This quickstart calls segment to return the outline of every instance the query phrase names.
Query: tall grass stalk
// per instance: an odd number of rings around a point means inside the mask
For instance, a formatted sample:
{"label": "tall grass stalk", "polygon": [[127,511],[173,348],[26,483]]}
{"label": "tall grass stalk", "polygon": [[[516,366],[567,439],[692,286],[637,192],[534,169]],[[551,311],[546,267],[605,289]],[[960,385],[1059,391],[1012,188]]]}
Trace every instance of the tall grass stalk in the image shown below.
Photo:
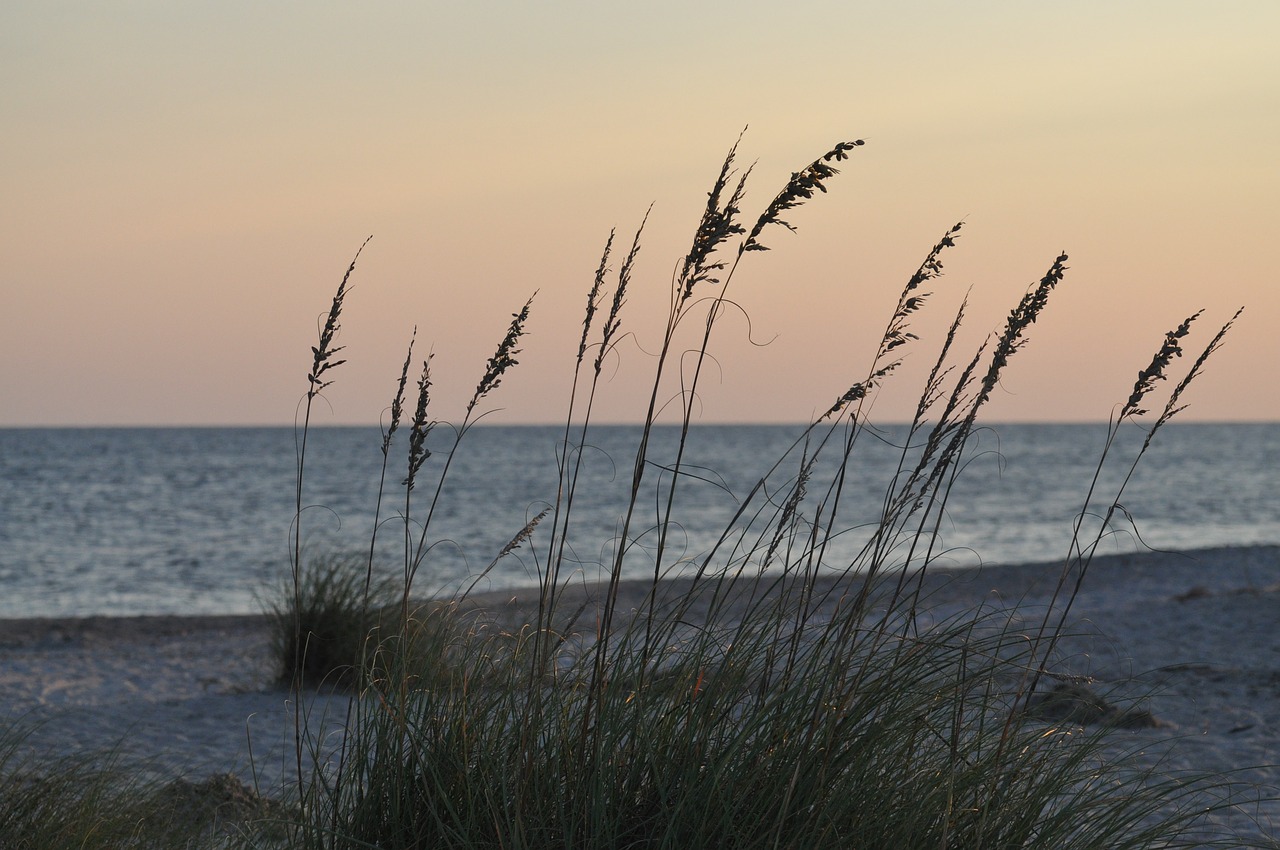
{"label": "tall grass stalk", "polygon": [[[1182,356],[1182,341],[1190,332],[1191,325],[1204,311],[1193,313],[1168,334],[1148,366],[1140,371],[1131,394],[1110,421],[1100,454],[1081,509],[1074,520],[1072,536],[1059,580],[1035,639],[1035,646],[1044,648],[1023,699],[1032,694],[1045,671],[1045,665],[1064,628],[1076,597],[1081,589],[1099,543],[1110,532],[1117,513],[1127,513],[1122,505],[1122,499],[1141,461],[1160,429],[1186,407],[1179,403],[1187,387],[1201,372],[1209,357],[1220,348],[1228,332],[1243,312],[1241,307],[1217,332],[1169,394],[1162,410],[1148,427],[1141,446],[1129,463],[1099,522],[1095,534],[1085,538],[1083,526],[1107,463],[1123,424],[1137,420],[1149,412],[1140,406],[1160,381],[1167,381],[1173,360]],[[1057,604],[1065,593],[1065,602],[1059,610]],[[1057,623],[1051,626],[1051,619],[1056,613]]]}
{"label": "tall grass stalk", "polygon": [[[344,347],[335,345],[349,283],[360,255],[373,236],[369,236],[362,244],[351,261],[336,291],[324,324],[319,331],[317,344],[312,347],[312,365],[307,377],[308,385],[299,428],[295,422],[296,466],[295,510],[292,529],[293,537],[290,553],[290,576],[293,596],[282,614],[292,619],[283,626],[292,646],[291,654],[294,659],[304,659],[307,653],[302,616],[306,578],[302,561],[303,502],[307,448],[313,403],[333,381],[328,373],[346,361],[333,359]],[[303,772],[303,755],[306,739],[303,702],[301,695],[304,682],[304,665],[294,664],[288,669],[293,695],[296,768],[300,776]]]}
{"label": "tall grass stalk", "polygon": [[[821,192],[858,141],[841,143],[793,176],[748,228],[742,213],[749,170],[737,173],[735,143],[721,164],[690,248],[676,266],[615,542],[590,586],[572,554],[582,465],[604,360],[615,354],[647,214],[615,274],[610,265],[616,234],[610,233],[589,288],[558,456],[558,485],[549,507],[517,532],[492,563],[545,532],[545,544],[530,548],[540,583],[531,607],[476,609],[469,601],[477,576],[450,599],[415,603],[414,584],[430,562],[432,516],[448,494],[444,481],[467,432],[485,414],[479,407],[515,364],[531,304],[518,311],[461,417],[432,493],[420,508],[410,496],[432,440],[430,357],[423,364],[410,433],[401,517],[404,553],[398,618],[370,636],[338,760],[298,777],[305,815],[292,834],[293,846],[312,848],[921,847],[1191,847],[1189,827],[1223,801],[1204,798],[1205,784],[1105,759],[1106,733],[1039,721],[1024,710],[1071,604],[1093,548],[1077,523],[1055,605],[1032,635],[1006,614],[982,608],[946,618],[931,612],[924,577],[940,555],[940,527],[980,414],[1066,272],[1066,254],[1057,257],[1008,315],[1003,327],[969,356],[955,353],[967,307],[961,304],[938,347],[877,516],[850,516],[846,488],[863,485],[858,445],[882,437],[870,424],[871,406],[918,338],[911,327],[961,230],[949,228],[904,286],[870,362],[741,498],[714,546],[692,558],[672,551],[691,469],[686,459],[702,374],[734,275],[773,225],[796,230],[783,216]],[[1119,425],[1134,418],[1180,348],[1186,325],[1158,353],[1109,431],[1103,462]],[[1171,393],[1148,438],[1179,410],[1182,393],[1231,326],[1229,321]],[[666,410],[674,410],[679,433],[670,456],[660,456],[651,439]],[[403,368],[383,449],[387,453],[404,397],[411,355]],[[655,506],[653,527],[639,531],[642,503]],[[864,534],[860,546],[837,545],[856,528]],[[311,386],[322,382],[322,336]],[[1119,509],[1122,484],[1099,532]],[[374,571],[372,546],[363,591]]]}

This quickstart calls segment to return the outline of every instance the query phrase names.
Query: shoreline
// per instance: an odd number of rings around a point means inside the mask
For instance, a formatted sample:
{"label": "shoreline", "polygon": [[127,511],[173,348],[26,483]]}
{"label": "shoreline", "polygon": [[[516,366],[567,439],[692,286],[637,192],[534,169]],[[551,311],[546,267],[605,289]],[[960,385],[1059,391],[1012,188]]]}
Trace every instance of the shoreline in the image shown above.
{"label": "shoreline", "polygon": [[[276,681],[266,614],[0,619],[0,729],[18,722],[33,725],[22,743],[33,756],[96,752],[116,746],[162,771],[196,777],[229,770],[269,791],[289,779],[293,751],[291,694]],[[1097,556],[1072,609],[1067,632],[1053,656],[1054,674],[1088,680],[1110,697],[1135,700],[1160,723],[1154,729],[1116,730],[1118,747],[1138,750],[1163,769],[1226,772],[1272,796],[1280,795],[1280,586],[1280,546],[1245,546],[1162,553]],[[931,570],[924,584],[923,609],[941,617],[982,609],[1017,616],[1030,627],[1040,621],[1062,566],[1050,563]],[[535,590],[477,591],[467,605],[519,620]],[[1280,801],[1262,801],[1232,817],[1231,826],[1256,834],[1280,836]],[[346,697],[308,693],[308,704],[326,732],[340,730]],[[619,595],[620,611],[639,609],[650,582],[624,582]],[[599,586],[571,584],[565,604],[591,600]],[[680,578],[663,582],[666,593],[681,593]]]}
{"label": "shoreline", "polygon": [[[1158,594],[1162,587],[1188,585],[1184,593],[1203,595],[1280,589],[1280,543],[1206,547],[1201,549],[1106,554],[1095,556],[1083,586],[1081,595],[1092,596],[1111,590],[1135,595],[1146,590]],[[0,617],[0,651],[48,642],[108,642],[145,636],[179,638],[200,632],[232,632],[265,628],[269,617],[266,613],[200,614],[167,614]],[[945,602],[978,601],[994,593],[1005,599],[1041,600],[1051,591],[1062,570],[1061,560],[1008,564],[999,563],[955,567],[939,565],[929,567],[926,589],[930,596],[946,595]],[[478,589],[466,596],[468,607],[495,608],[523,605],[537,595],[537,587]],[[619,583],[625,598],[635,598],[648,592],[650,579],[627,579]],[[603,583],[579,581],[567,583],[574,599],[591,599]],[[660,584],[671,589],[688,583],[687,578],[663,578]],[[1213,588],[1215,580],[1227,586]]]}

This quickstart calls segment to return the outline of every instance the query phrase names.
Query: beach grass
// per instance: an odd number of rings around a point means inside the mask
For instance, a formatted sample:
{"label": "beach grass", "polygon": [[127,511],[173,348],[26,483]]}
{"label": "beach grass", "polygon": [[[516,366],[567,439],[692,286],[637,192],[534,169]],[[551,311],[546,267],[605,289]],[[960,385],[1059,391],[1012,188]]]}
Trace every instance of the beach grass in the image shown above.
{"label": "beach grass", "polygon": [[295,589],[278,592],[267,601],[274,654],[279,659],[281,681],[298,681],[305,687],[328,685],[346,687],[356,683],[382,626],[389,619],[386,610],[399,598],[394,584],[383,576],[375,580],[367,574],[364,560],[358,556],[323,553],[308,561],[299,572],[300,581]]}
{"label": "beach grass", "polygon": [[0,847],[12,850],[190,850],[247,846],[279,846],[285,834],[280,824],[297,816],[288,815],[282,803],[261,795],[232,774],[214,774],[197,781],[168,775],[143,761],[124,757],[119,749],[105,746],[100,750],[62,756],[49,760],[24,746],[36,720],[9,725],[0,734]]}
{"label": "beach grass", "polygon": [[[1227,783],[1212,776],[1163,775],[1117,755],[1106,730],[1036,711],[1053,678],[1054,649],[1096,549],[1121,503],[1125,485],[1106,497],[1101,526],[1065,541],[1062,573],[1052,606],[1031,623],[982,609],[938,617],[930,609],[923,578],[942,555],[938,530],[981,412],[1067,272],[1066,255],[1056,257],[977,352],[956,353],[957,330],[967,320],[963,303],[935,350],[898,463],[877,517],[850,517],[841,495],[858,486],[858,446],[875,437],[870,406],[908,353],[925,345],[912,330],[962,226],[949,228],[906,282],[871,361],[822,411],[737,506],[717,544],[693,556],[674,547],[690,469],[685,461],[705,372],[738,267],[779,227],[796,229],[781,216],[826,192],[841,163],[863,143],[842,142],[794,174],[754,222],[742,216],[749,169],[738,169],[736,143],[719,168],[687,254],[677,261],[634,459],[621,464],[627,497],[617,536],[589,578],[578,559],[573,516],[581,464],[606,359],[617,355],[644,222],[615,272],[611,233],[589,289],[558,454],[560,481],[549,508],[514,535],[492,563],[522,546],[538,566],[533,603],[515,611],[474,609],[470,591],[485,573],[433,610],[416,607],[414,582],[431,567],[432,525],[452,463],[488,398],[516,365],[533,299],[517,310],[456,426],[440,430],[431,407],[431,358],[423,360],[415,398],[405,398],[413,361],[411,342],[383,436],[384,459],[408,409],[409,446],[397,513],[384,521],[385,463],[373,538],[390,526],[404,539],[397,620],[366,632],[346,733],[334,757],[312,772],[300,766],[322,752],[300,710],[297,737],[301,820],[291,825],[289,846],[310,848],[933,847],[943,848],[1239,846],[1232,836],[1205,836],[1204,817],[1231,802]],[[1171,373],[1196,314],[1171,330],[1115,413],[1098,461],[1101,472],[1119,428],[1146,427],[1145,453],[1231,325],[1229,320],[1180,378]],[[277,609],[282,636],[293,635],[291,670],[306,670],[310,573],[298,550],[293,565],[293,596]],[[298,492],[303,491],[310,402],[329,379],[346,277],[317,347],[300,442]],[[320,583],[344,597],[333,605],[358,636],[377,549],[372,541],[364,565],[349,565],[348,581]],[[649,439],[660,423],[680,426],[675,451],[660,454]],[[418,472],[433,456],[441,468],[434,493],[415,493]],[[833,543],[854,526],[871,530],[852,558]],[[1154,419],[1144,409],[1163,381],[1173,388]],[[1082,505],[1096,505],[1099,476],[1082,484]]]}
{"label": "beach grass", "polygon": [[[629,328],[626,308],[647,213],[616,267],[611,233],[588,290],[557,457],[560,478],[549,502],[451,598],[423,599],[414,591],[432,571],[433,519],[448,497],[445,480],[489,400],[514,373],[535,302],[517,306],[456,423],[440,429],[432,405],[432,357],[414,363],[412,340],[393,392],[369,549],[360,553],[310,553],[302,548],[310,408],[338,373],[342,313],[356,261],[342,279],[314,348],[300,425],[290,574],[269,607],[281,677],[292,689],[297,780],[275,803],[227,776],[197,782],[163,777],[105,753],[36,764],[26,758],[19,727],[0,735],[0,847],[548,848],[1113,848],[1246,846],[1209,819],[1234,801],[1227,777],[1162,771],[1118,747],[1110,725],[1046,707],[1059,687],[1055,651],[1096,549],[1121,507],[1126,482],[1230,328],[1234,317],[1174,374],[1199,312],[1173,325],[1114,412],[1092,481],[1081,482],[1081,505],[1108,505],[1087,531],[1082,507],[1051,605],[1035,614],[979,606],[961,612],[934,610],[925,580],[943,555],[938,531],[983,409],[1067,273],[1066,255],[1057,256],[978,351],[958,353],[958,329],[970,320],[962,303],[931,352],[912,329],[963,229],[947,228],[903,286],[870,362],[818,408],[821,412],[725,518],[723,535],[707,551],[691,553],[676,545],[690,479],[703,474],[684,460],[738,266],[768,245],[796,208],[827,192],[861,141],[839,143],[794,174],[753,221],[743,216],[749,170],[738,168],[736,143],[719,167],[687,253],[677,260],[634,455],[622,463],[626,506],[611,545],[578,539],[573,507],[596,495],[578,487],[584,451],[590,446],[596,393]],[[931,361],[894,475],[871,483],[859,475],[859,447],[876,438],[871,405],[911,350]],[[539,583],[514,607],[475,592],[489,570],[518,550],[535,564]],[[352,694],[341,739],[323,738],[309,708],[310,695],[329,687]],[[1143,447],[1113,493],[1097,492],[1121,428],[1145,428]],[[852,516],[843,494],[869,485],[884,489],[876,516]],[[674,424],[681,435],[669,452],[650,439],[658,426]],[[383,564],[380,535],[402,540],[400,559]],[[863,541],[852,555],[838,542],[855,527]],[[1117,725],[1141,720],[1140,712],[1102,712]],[[427,463],[439,465],[433,487],[419,487]],[[603,551],[598,563],[583,565],[582,551]]]}

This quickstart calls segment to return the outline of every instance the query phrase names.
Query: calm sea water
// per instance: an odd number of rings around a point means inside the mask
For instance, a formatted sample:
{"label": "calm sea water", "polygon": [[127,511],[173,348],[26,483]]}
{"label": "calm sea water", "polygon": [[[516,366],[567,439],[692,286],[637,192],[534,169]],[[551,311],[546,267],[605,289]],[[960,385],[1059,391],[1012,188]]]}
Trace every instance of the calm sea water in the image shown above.
{"label": "calm sea water", "polygon": [[[260,610],[259,598],[286,575],[295,507],[295,434],[288,428],[176,429],[0,429],[0,617],[182,613],[246,613]],[[1109,536],[1101,551],[1280,543],[1280,503],[1275,470],[1280,468],[1280,425],[1172,425],[1161,432],[1122,500],[1137,526]],[[1051,561],[1064,555],[1106,432],[1102,425],[1004,425],[982,431],[973,445],[940,530],[951,563]],[[426,586],[454,587],[488,565],[509,538],[554,497],[559,428],[477,427],[457,454],[428,533],[433,546],[422,574]],[[753,485],[795,438],[800,428],[776,426],[698,426],[693,429],[686,460],[693,475],[682,482],[668,562],[708,551]],[[382,457],[377,429],[321,427],[310,435],[301,530],[308,551],[368,550]],[[591,578],[613,551],[632,470],[637,428],[598,427],[581,455],[583,472],[571,536],[573,562]],[[862,524],[874,519],[897,463],[902,430],[889,428],[877,439],[862,437],[843,493],[842,530],[827,558],[836,565],[866,539]],[[379,535],[380,558],[394,564],[404,535],[402,471],[394,451]],[[545,535],[496,564],[485,580],[485,587],[530,585],[545,561]],[[631,535],[636,575],[650,573],[657,499],[648,485]],[[652,457],[661,462],[671,459],[677,432],[659,428]],[[430,477],[415,488],[415,520],[435,487]],[[1130,455],[1142,436],[1136,429],[1117,450],[1117,461]],[[1100,493],[1112,493],[1127,464],[1116,463]],[[648,473],[649,486],[668,479],[656,465]],[[792,461],[779,472],[781,485],[797,468]],[[437,451],[426,468],[437,472],[444,453]],[[822,491],[815,477],[808,494],[815,501]]]}

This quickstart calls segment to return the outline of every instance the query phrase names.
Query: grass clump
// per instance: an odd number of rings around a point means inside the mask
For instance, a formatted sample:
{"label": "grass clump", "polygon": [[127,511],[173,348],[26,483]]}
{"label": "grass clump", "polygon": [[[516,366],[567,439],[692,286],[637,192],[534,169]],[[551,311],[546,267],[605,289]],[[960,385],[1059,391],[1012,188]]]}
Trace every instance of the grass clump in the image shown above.
{"label": "grass clump", "polygon": [[17,764],[6,758],[0,780],[0,846],[17,850],[56,850],[68,848],[125,846],[138,838],[138,821],[144,795],[117,770],[82,759],[62,759],[47,765]]}
{"label": "grass clump", "polygon": [[[614,543],[595,565],[600,581],[585,581],[572,519],[581,470],[604,360],[616,351],[644,223],[615,274],[611,269],[612,233],[590,287],[559,450],[559,485],[549,508],[518,532],[492,562],[527,544],[540,581],[525,607],[475,606],[468,588],[440,604],[424,644],[411,591],[432,547],[432,524],[454,456],[518,354],[531,304],[518,310],[444,451],[436,491],[420,504],[413,493],[416,475],[432,454],[431,362],[423,361],[416,404],[406,397],[413,343],[399,380],[383,445],[385,459],[404,410],[412,408],[407,469],[399,513],[384,524],[380,497],[373,538],[390,525],[404,536],[398,620],[378,627],[377,653],[361,655],[350,721],[338,757],[298,780],[304,816],[292,829],[289,845],[303,848],[1018,847],[1066,848],[1204,846],[1193,826],[1224,803],[1208,777],[1164,776],[1115,757],[1104,732],[1036,716],[1066,615],[1124,491],[1122,483],[1095,534],[1076,526],[1053,604],[1036,623],[981,609],[942,619],[930,611],[927,576],[942,552],[938,531],[980,413],[1067,272],[1066,254],[1056,257],[987,342],[967,357],[955,351],[963,303],[938,345],[878,516],[850,516],[843,494],[860,481],[857,448],[877,435],[869,420],[873,399],[920,341],[910,328],[962,227],[948,229],[905,284],[867,370],[853,377],[728,516],[719,542],[692,557],[674,546],[691,470],[685,460],[703,373],[734,277],[772,225],[821,192],[860,141],[841,143],[793,176],[753,223],[742,216],[748,172],[739,174],[731,148],[708,195],[690,250],[675,266],[670,303]],[[1114,419],[1098,465],[1101,472],[1116,432],[1142,417],[1144,398],[1167,375],[1187,333],[1172,331]],[[316,353],[298,459],[300,506],[310,402],[328,378],[345,277]],[[1142,447],[1179,410],[1178,399],[1231,325],[1227,323],[1177,386]],[[364,565],[348,565],[350,585],[332,582],[348,600],[365,599],[374,550]],[[289,612],[307,610],[308,575],[297,557]],[[672,417],[680,435],[673,452],[660,454],[649,438]],[[315,626],[280,620],[299,648]],[[313,741],[299,712],[298,762]],[[840,539],[854,527],[866,532],[851,555]],[[1084,503],[1095,503],[1096,475]]]}
{"label": "grass clump", "polygon": [[198,781],[163,776],[110,750],[47,759],[39,757],[25,746],[30,727],[19,722],[0,730],[0,847],[9,850],[195,850],[270,844],[284,840],[285,806],[262,796],[231,774],[214,775]]}
{"label": "grass clump", "polygon": [[[376,680],[386,680],[389,665],[409,671],[418,687],[448,679],[458,663],[458,643],[476,616],[454,600],[413,601],[406,609],[396,580],[370,573],[364,556],[327,552],[304,560],[296,596],[286,590],[278,593],[267,604],[271,627],[272,647],[282,682],[299,682],[303,687],[348,689]],[[295,628],[302,638],[295,643]]]}
{"label": "grass clump", "polygon": [[300,570],[296,592],[278,593],[268,604],[268,614],[271,619],[273,650],[279,660],[281,681],[296,681],[309,686],[327,684],[344,687],[354,684],[375,648],[374,642],[387,615],[386,610],[397,597],[392,584],[385,580],[376,581],[366,574],[364,563],[360,558],[329,552],[310,558]]}

